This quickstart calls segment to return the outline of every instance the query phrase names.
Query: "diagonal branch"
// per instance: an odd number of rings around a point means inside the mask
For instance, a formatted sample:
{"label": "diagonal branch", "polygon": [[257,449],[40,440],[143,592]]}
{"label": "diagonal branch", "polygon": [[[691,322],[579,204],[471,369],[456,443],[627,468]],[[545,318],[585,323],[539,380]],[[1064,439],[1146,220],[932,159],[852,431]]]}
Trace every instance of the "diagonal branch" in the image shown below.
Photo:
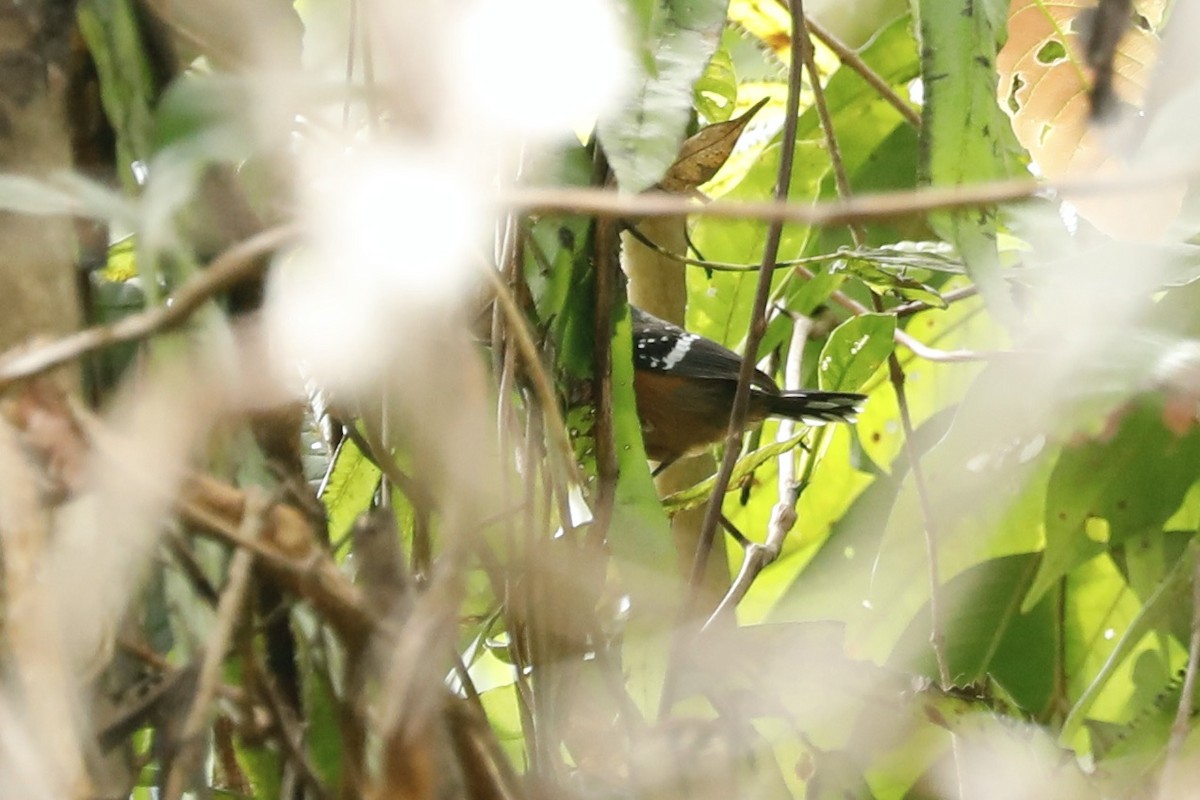
{"label": "diagonal branch", "polygon": [[[242,620],[241,612],[244,606],[254,563],[254,553],[247,549],[239,549],[234,555],[229,570],[227,585],[218,604],[216,622],[206,647],[197,680],[197,688],[181,732],[180,751],[167,777],[164,794],[170,800],[182,797],[186,782],[199,766],[202,754],[200,737],[204,730],[219,683],[220,671],[235,629]],[[248,491],[243,515],[238,533],[246,541],[257,541],[269,509],[268,500],[260,491]]]}
{"label": "diagonal branch", "polygon": [[[745,596],[762,570],[778,559],[785,539],[796,523],[796,504],[815,463],[817,448],[806,461],[804,477],[797,481],[795,475],[795,452],[789,451],[779,455],[778,475],[779,499],[772,511],[765,543],[748,542],[739,572],[725,596],[703,626],[703,631],[708,631],[721,616],[732,611]],[[801,389],[801,365],[804,348],[812,329],[812,320],[796,315],[785,370],[784,388],[789,389]],[[796,422],[788,418],[780,421],[776,442],[785,442],[792,438]]]}
{"label": "diagonal branch", "polygon": [[288,224],[261,232],[228,249],[186,283],[162,305],[125,317],[114,323],[92,327],[32,348],[26,346],[10,350],[0,357],[0,391],[14,383],[46,372],[80,357],[112,345],[139,341],[157,333],[179,326],[213,297],[265,269],[265,261],[259,257],[281,246],[296,236],[296,229]]}
{"label": "diagonal branch", "polygon": [[856,52],[819,24],[816,20],[806,19],[807,27],[819,40],[835,54],[842,63],[860,75],[882,98],[896,109],[910,125],[919,130],[922,125],[920,114],[908,103],[896,94],[891,85],[870,67]]}

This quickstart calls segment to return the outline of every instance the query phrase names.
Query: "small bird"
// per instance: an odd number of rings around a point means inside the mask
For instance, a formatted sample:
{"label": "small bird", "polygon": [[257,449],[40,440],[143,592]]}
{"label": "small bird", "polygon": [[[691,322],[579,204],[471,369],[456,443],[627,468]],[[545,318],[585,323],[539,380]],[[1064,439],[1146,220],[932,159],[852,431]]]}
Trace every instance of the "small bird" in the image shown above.
{"label": "small bird", "polygon": [[[656,474],[675,460],[698,451],[720,440],[727,431],[742,361],[742,357],[715,342],[653,316],[632,306],[636,395],[647,455],[659,464]],[[771,416],[791,418],[814,426],[828,422],[852,422],[866,399],[862,394],[808,390],[784,391],[765,373],[757,369],[753,376],[746,422],[747,428]]]}

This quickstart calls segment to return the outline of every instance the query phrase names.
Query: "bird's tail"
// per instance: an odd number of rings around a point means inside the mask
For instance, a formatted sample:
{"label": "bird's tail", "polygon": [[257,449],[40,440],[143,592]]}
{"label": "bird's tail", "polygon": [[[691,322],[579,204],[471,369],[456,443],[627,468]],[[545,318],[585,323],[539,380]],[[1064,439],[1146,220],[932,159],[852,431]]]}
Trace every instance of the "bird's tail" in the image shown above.
{"label": "bird's tail", "polygon": [[860,394],[839,392],[807,391],[787,391],[777,394],[762,394],[763,399],[767,401],[767,408],[769,415],[791,418],[812,425],[820,425],[829,422],[853,422],[863,407],[866,397]]}

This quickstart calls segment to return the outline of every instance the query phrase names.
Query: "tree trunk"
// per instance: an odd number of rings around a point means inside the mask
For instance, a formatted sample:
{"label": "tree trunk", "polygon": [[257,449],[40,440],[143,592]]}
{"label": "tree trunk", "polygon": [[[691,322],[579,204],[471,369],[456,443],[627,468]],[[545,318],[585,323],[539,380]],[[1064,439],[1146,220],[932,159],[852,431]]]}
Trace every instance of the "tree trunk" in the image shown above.
{"label": "tree trunk", "polygon": [[[71,138],[67,104],[69,65],[75,35],[74,3],[67,0],[0,1],[0,171],[42,178],[72,168]],[[0,352],[37,337],[53,337],[80,327],[81,314],[76,266],[76,249],[72,220],[66,217],[38,216],[0,211]]]}

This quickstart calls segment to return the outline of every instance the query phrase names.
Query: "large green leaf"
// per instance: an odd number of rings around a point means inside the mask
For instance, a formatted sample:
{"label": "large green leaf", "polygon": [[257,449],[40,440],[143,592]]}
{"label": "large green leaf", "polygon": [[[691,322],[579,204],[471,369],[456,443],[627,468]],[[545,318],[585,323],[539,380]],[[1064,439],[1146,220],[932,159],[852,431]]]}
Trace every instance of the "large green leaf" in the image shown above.
{"label": "large green leaf", "polygon": [[[590,378],[592,366],[594,284],[592,220],[578,216],[546,216],[534,221],[530,226],[524,248],[524,273],[540,322],[547,328],[553,343],[558,367],[569,376],[578,379]],[[568,149],[559,156],[549,177],[558,185],[585,186],[590,183],[590,157],[585,148],[577,146]]]}
{"label": "large green leaf", "polygon": [[633,354],[631,318],[627,308],[615,325],[612,346],[613,374],[614,432],[619,471],[613,517],[609,535],[612,550],[618,561],[631,567],[636,580],[643,580],[646,574],[661,576],[677,574],[676,558],[669,527],[648,468],[633,388]]}
{"label": "large green leaf", "polygon": [[[1048,600],[1027,612],[1020,612],[1021,601],[1035,573],[1039,557],[1035,552],[991,559],[964,572],[947,583],[939,596],[947,664],[956,684],[977,684],[992,675],[1024,709],[1042,709],[1050,695],[1054,667],[1052,606]],[[913,619],[890,656],[890,662],[898,668],[913,669],[930,676],[938,674],[930,646],[931,620],[928,602]]]}
{"label": "large green leaf", "polygon": [[[702,270],[690,269],[687,278],[689,290],[688,328],[718,341],[736,346],[748,329],[750,308],[757,276],[757,272],[717,272],[708,277]],[[759,265],[769,224],[756,220],[722,220],[704,217],[695,224],[692,237],[695,248],[703,257],[715,261]],[[821,145],[815,142],[799,142],[796,151],[796,159],[788,194],[793,203],[817,199],[821,180],[828,170],[827,156]],[[731,200],[766,200],[772,197],[779,170],[780,147],[777,143],[769,146],[737,185],[724,196]],[[810,226],[789,224],[783,227],[777,259],[783,261],[797,258],[803,253],[811,235]],[[786,277],[787,269],[777,269],[774,278],[777,287]]]}
{"label": "large green leaf", "polygon": [[[851,638],[878,658],[890,653],[898,636],[930,598],[929,539],[935,539],[939,583],[944,584],[962,571],[998,557],[1035,551],[1040,547],[1045,490],[1052,450],[1039,430],[999,430],[997,403],[1008,396],[1012,378],[1006,364],[995,364],[978,376],[955,413],[953,424],[939,440],[929,441],[937,433],[920,428],[912,440],[918,455],[928,446],[928,452],[920,456],[925,486],[924,499],[911,474],[907,476],[888,517],[884,537],[875,555],[872,579],[866,596],[867,612],[860,615],[861,626],[851,627]],[[909,386],[918,387],[918,369],[908,372]],[[893,468],[908,466],[908,453],[900,454]],[[865,432],[860,420],[860,437]]]}
{"label": "large green leaf", "polygon": [[1170,611],[1188,600],[1198,549],[1197,541],[1193,538],[1183,555],[1163,578],[1154,592],[1137,610],[1135,615],[1123,625],[1120,637],[1108,647],[1103,664],[1098,671],[1081,673],[1078,677],[1091,679],[1072,707],[1063,725],[1062,736],[1064,740],[1070,742],[1099,699],[1109,687],[1120,669],[1129,670],[1131,662],[1130,656],[1143,647],[1146,637],[1165,622]]}
{"label": "large green leaf", "polygon": [[[877,135],[880,128],[878,120],[885,118],[890,122],[884,126],[889,131],[902,120],[900,113],[879,97],[878,92],[853,68],[842,66],[828,80],[825,87],[826,104],[841,147],[848,152],[862,151],[853,144],[858,137]],[[892,22],[859,53],[864,62],[889,85],[897,89],[902,96],[906,95],[905,84],[918,76],[920,69],[916,44],[911,31],[911,20],[904,18]],[[797,135],[798,139],[824,139],[818,110],[814,106],[806,109],[798,120]],[[851,161],[845,165],[852,174],[857,168],[858,161]],[[891,111],[885,111],[876,107],[880,102]]]}
{"label": "large green leaf", "polygon": [[729,120],[733,114],[738,92],[738,86],[732,58],[728,49],[723,44],[714,54],[700,78],[694,85],[694,98],[697,111],[701,116],[704,123],[709,125]]}
{"label": "large green leaf", "polygon": [[[1023,607],[1030,608],[1066,572],[1116,543],[1147,528],[1160,528],[1177,510],[1200,471],[1200,433],[1194,431],[1180,438],[1165,428],[1155,407],[1144,405],[1131,411],[1111,438],[1065,449],[1058,462],[1048,486],[1044,523],[1046,534],[1045,557]],[[1108,536],[1102,538],[1104,531],[1098,520],[1105,521]]]}

